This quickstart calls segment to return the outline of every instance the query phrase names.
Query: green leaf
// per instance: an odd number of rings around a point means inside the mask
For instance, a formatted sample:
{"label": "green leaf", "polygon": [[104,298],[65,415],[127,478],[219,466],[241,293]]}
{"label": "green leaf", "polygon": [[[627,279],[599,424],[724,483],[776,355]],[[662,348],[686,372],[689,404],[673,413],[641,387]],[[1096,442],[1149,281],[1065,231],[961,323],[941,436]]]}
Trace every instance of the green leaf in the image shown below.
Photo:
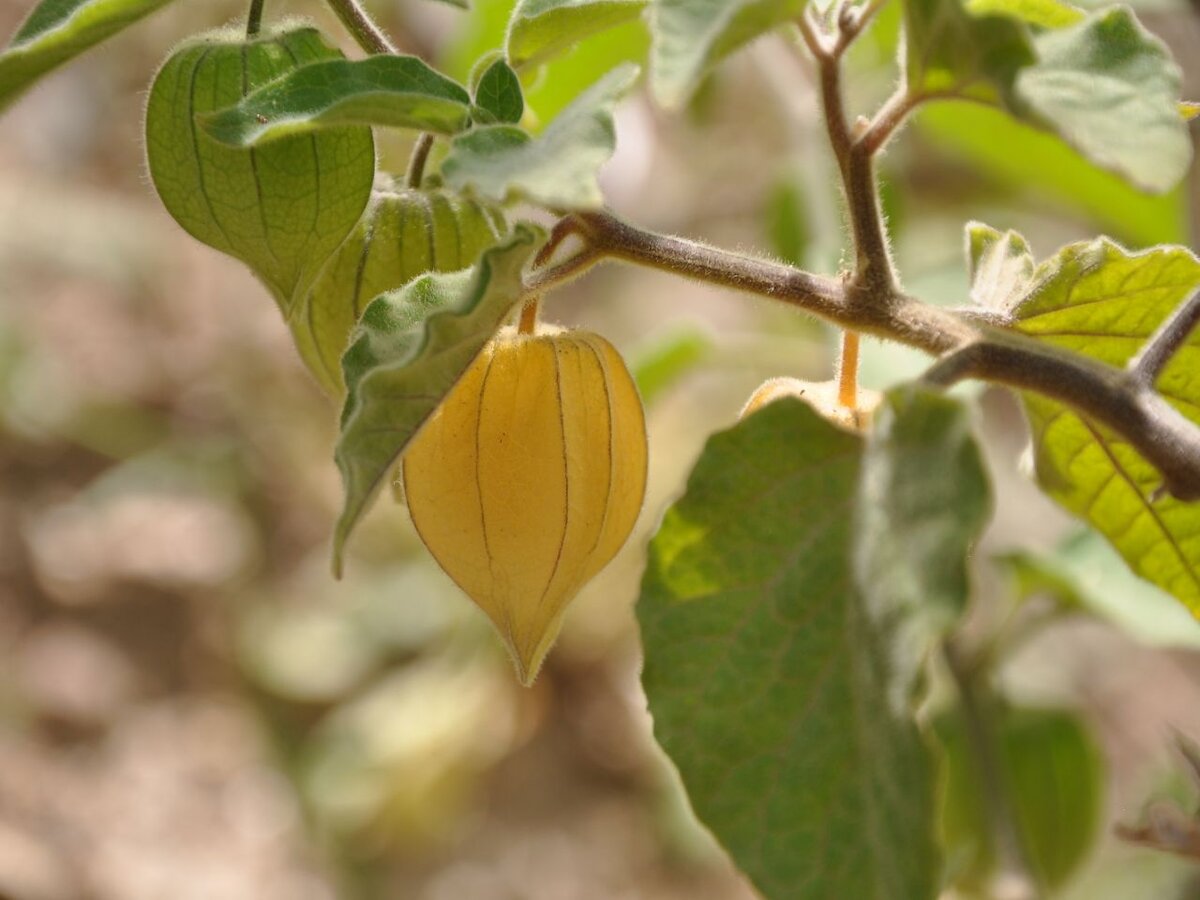
{"label": "green leaf", "polygon": [[[1123,439],[1059,403],[1029,393],[1023,398],[1031,423],[1038,480],[1049,495],[1104,534],[1135,572],[1170,593],[1200,615],[1200,506],[1167,498],[1153,499],[1162,477]],[[1015,327],[1039,339],[1119,367],[1124,367],[1164,320],[1200,283],[1200,261],[1184,247],[1164,247],[1132,255],[1106,239],[1068,246],[1038,268],[1026,296],[1014,307]],[[1200,424],[1200,336],[1194,336],[1170,362],[1157,382],[1158,391],[1185,415]]]}
{"label": "green leaf", "polygon": [[14,36],[9,46],[0,53],[0,110],[8,105],[41,76],[86,50],[167,4],[172,0],[42,0],[31,12]]}
{"label": "green leaf", "polygon": [[804,0],[653,0],[651,7],[652,56],[651,83],[656,98],[666,108],[680,108],[686,103],[709,70],[728,55],[747,43],[775,28],[799,17],[805,6]]}
{"label": "green leaf", "polygon": [[992,512],[991,490],[966,407],[950,397],[909,386],[889,391],[877,412],[866,444],[858,503],[858,531],[854,562],[859,592],[876,620],[892,624],[892,667],[897,708],[912,691],[932,638],[945,632],[963,612],[969,593],[968,556]]}
{"label": "green leaf", "polygon": [[345,542],[404,448],[509,314],[522,291],[522,270],[542,241],[540,229],[521,223],[509,239],[484,253],[475,268],[455,273],[423,275],[395,293],[383,295],[368,305],[342,362],[348,392],[342,414],[340,435],[335,454],[345,490],[345,503],[334,534],[334,570],[340,574]]}
{"label": "green leaf", "polygon": [[[906,0],[906,49],[908,90],[914,95],[964,97],[1000,106],[1015,117],[1059,136],[1098,165],[1112,171],[1145,190],[1165,192],[1180,180],[1190,164],[1191,146],[1179,108],[1180,72],[1162,43],[1143,28],[1129,9],[1105,9],[1081,19],[1078,10],[1046,0],[989,0],[985,3],[957,0]],[[1043,28],[1032,37],[1028,25]]]}
{"label": "green leaf", "polygon": [[1163,192],[1175,185],[1188,171],[1192,151],[1186,125],[1179,114],[1180,70],[1161,41],[1146,31],[1128,8],[1114,8],[1095,13],[1076,25],[1040,35],[1034,43],[1039,62],[1017,74],[1014,89],[1014,108],[1019,116],[1056,133],[1094,162],[1123,176],[1148,191]]}
{"label": "green leaf", "polygon": [[800,400],[788,397],[774,402],[708,441],[682,498],[668,510],[650,548],[638,609],[645,651],[643,678],[658,740],[678,767],[695,810],[765,896],[804,900],[844,897],[932,898],[936,895],[937,869],[933,845],[932,764],[907,706],[895,707],[893,651],[904,642],[899,616],[876,616],[854,587],[852,551],[862,440],[831,425]]}
{"label": "green leaf", "polygon": [[1059,28],[1074,24],[1084,18],[1086,14],[1083,10],[1056,0],[965,0],[965,8],[971,14],[978,17],[993,15],[1003,16],[1019,20],[1028,24],[1049,29]]}
{"label": "green leaf", "polygon": [[[1081,863],[1098,832],[1103,805],[1105,773],[1100,750],[1080,716],[1068,710],[1000,707],[992,711],[991,719],[996,730],[1001,773],[1025,855],[1041,887],[1053,889],[1063,884]],[[943,746],[944,786],[942,797],[942,829],[951,870],[949,874],[956,887],[986,896],[995,870],[997,854],[989,816],[984,804],[987,789],[978,770],[961,714],[957,710],[936,720],[935,730]]]}
{"label": "green leaf", "polygon": [[167,210],[185,230],[202,242],[247,263],[268,286],[287,315],[297,294],[320,270],[355,225],[369,199],[375,172],[374,145],[369,127],[332,128],[316,134],[288,137],[259,148],[232,148],[215,141],[197,127],[196,114],[235,103],[249,91],[307,63],[341,56],[314,28],[300,28],[246,39],[239,30],[228,29],[200,36],[181,45],[164,64],[154,80],[147,105],[145,135],[148,166],[155,187]]}
{"label": "green leaf", "polygon": [[463,131],[470,124],[470,97],[463,87],[412,56],[378,55],[355,61],[341,59],[318,62],[297,69],[251,93],[233,107],[199,118],[204,129],[215,139],[231,146],[247,147],[320,129],[351,124],[402,127],[449,135]]}
{"label": "green leaf", "polygon": [[966,226],[967,246],[971,284],[971,300],[976,306],[1001,313],[1007,313],[1026,296],[1036,268],[1034,258],[1025,239],[1014,231],[1001,232],[982,223],[972,222]]}
{"label": "green leaf", "polygon": [[475,117],[482,122],[519,123],[524,113],[524,103],[519,78],[510,66],[502,59],[498,59],[486,68],[473,88],[477,110],[485,114],[486,118]]}
{"label": "green leaf", "polygon": [[626,64],[616,68],[580,96],[535,138],[513,126],[482,127],[455,139],[441,170],[447,184],[459,190],[471,190],[499,202],[520,198],[554,208],[597,208],[604,202],[597,179],[598,170],[610,157],[616,145],[613,111],[620,98],[631,89],[638,76],[638,66]]}
{"label": "green leaf", "polygon": [[1088,230],[1102,231],[1129,244],[1143,247],[1161,243],[1176,243],[1188,240],[1187,194],[1178,188],[1167,195],[1147,195],[1114,174],[1101,169],[1054,136],[1021,123],[1002,112],[973,102],[931,103],[917,114],[916,125],[924,138],[955,161],[964,161],[988,181],[1014,198],[1016,203],[1061,209],[1063,213],[1088,216],[1096,224]]}
{"label": "green leaf", "polygon": [[1021,23],[1002,15],[971,15],[960,0],[905,0],[906,79],[910,93],[916,96],[950,94],[995,103],[1001,103],[1018,71],[1034,62],[1035,58],[1028,33]]}
{"label": "green leaf", "polygon": [[1005,554],[994,561],[1009,575],[1019,602],[1034,596],[1048,596],[1065,611],[1079,610],[1089,612],[1111,622],[1136,639],[1151,645],[1200,648],[1200,622],[1176,600],[1165,592],[1134,574],[1103,537],[1090,528],[1081,529],[1043,555],[1020,551]]}
{"label": "green leaf", "polygon": [[506,51],[511,64],[518,68],[543,62],[564,51],[582,39],[639,17],[646,5],[646,0],[518,0],[511,17],[506,42]]}
{"label": "green leaf", "polygon": [[[633,62],[645,69],[649,56],[650,38],[644,16],[585,38],[560,55],[538,66],[525,69],[522,81],[527,120],[535,133],[551,121],[584,91],[620,63]],[[494,49],[504,45],[515,0],[482,0],[476,4],[463,27],[450,37],[439,58],[447,74],[464,79],[471,73],[482,70],[504,52]]]}

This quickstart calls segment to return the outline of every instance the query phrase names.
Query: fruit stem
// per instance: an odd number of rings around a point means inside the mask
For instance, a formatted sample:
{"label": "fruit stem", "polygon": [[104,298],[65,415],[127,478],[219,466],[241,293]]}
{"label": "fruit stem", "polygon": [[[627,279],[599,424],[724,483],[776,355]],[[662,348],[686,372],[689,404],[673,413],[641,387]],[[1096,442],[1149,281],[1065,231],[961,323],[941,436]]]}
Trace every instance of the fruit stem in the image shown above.
{"label": "fruit stem", "polygon": [[259,34],[263,15],[263,9],[265,4],[265,0],[251,0],[249,11],[247,17],[246,34],[248,38],[254,38]]}
{"label": "fruit stem", "polygon": [[841,353],[838,365],[838,404],[853,411],[857,409],[859,354],[860,337],[858,332],[850,330],[845,330],[842,336]]}
{"label": "fruit stem", "polygon": [[433,133],[423,132],[418,137],[411,154],[406,176],[406,183],[409,188],[416,189],[420,188],[427,160],[434,141]]}
{"label": "fruit stem", "polygon": [[540,302],[540,297],[536,295],[526,301],[522,309],[518,326],[518,333],[528,335],[534,334],[536,328]]}

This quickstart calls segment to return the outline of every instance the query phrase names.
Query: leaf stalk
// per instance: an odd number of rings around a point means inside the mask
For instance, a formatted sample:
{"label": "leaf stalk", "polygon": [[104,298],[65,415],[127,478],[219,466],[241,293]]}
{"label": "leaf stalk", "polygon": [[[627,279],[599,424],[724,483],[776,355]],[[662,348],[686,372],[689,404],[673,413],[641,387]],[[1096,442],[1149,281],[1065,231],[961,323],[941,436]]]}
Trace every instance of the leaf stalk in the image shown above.
{"label": "leaf stalk", "polygon": [[247,38],[254,38],[260,33],[265,3],[265,0],[251,0],[249,10],[247,15],[246,34]]}
{"label": "leaf stalk", "polygon": [[410,158],[406,175],[406,183],[408,187],[415,190],[420,188],[422,182],[427,161],[434,142],[434,134],[427,132],[422,132],[418,137],[414,145]]}
{"label": "leaf stalk", "polygon": [[396,47],[359,4],[358,0],[326,0],[329,6],[358,44],[369,54],[394,54],[398,52]]}

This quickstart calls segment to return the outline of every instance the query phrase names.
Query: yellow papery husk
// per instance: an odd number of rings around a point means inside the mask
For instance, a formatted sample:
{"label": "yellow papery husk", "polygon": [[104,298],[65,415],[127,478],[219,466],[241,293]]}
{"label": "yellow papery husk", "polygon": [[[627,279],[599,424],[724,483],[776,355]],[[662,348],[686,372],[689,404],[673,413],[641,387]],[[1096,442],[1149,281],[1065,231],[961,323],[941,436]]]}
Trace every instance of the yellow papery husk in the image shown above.
{"label": "yellow papery husk", "polygon": [[791,396],[803,400],[823,417],[844,430],[860,434],[866,433],[870,428],[875,410],[882,401],[882,394],[876,391],[861,388],[857,390],[856,402],[853,407],[843,406],[839,400],[839,387],[837,381],[812,382],[790,377],[776,377],[767,380],[756,389],[744,405],[739,418],[744,418],[766,405],[782,397]]}
{"label": "yellow papery husk", "polygon": [[633,380],[618,352],[601,336],[584,331],[556,331],[525,335],[506,329],[485,347],[404,453],[402,474],[410,515],[422,540],[443,569],[491,619],[511,653],[521,683],[531,685],[559,632],[566,608],[579,590],[613,558],[633,529],[643,503],[647,473],[647,445],[643,407]]}

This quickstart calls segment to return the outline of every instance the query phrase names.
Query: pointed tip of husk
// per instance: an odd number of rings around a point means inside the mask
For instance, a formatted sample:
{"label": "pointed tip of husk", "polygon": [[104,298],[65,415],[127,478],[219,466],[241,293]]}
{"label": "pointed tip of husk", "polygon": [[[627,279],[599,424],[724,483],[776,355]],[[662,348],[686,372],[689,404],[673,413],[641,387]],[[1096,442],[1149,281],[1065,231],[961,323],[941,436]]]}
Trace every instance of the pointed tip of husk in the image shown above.
{"label": "pointed tip of husk", "polygon": [[515,645],[510,636],[505,635],[505,644],[513,664],[518,681],[523,687],[530,688],[535,682],[553,641],[553,637],[548,641],[544,640],[532,648],[520,648]]}
{"label": "pointed tip of husk", "polygon": [[513,635],[498,624],[497,628],[513,663],[517,678],[521,685],[527,688],[532,687],[561,630],[564,610],[547,623],[535,642],[518,644]]}

